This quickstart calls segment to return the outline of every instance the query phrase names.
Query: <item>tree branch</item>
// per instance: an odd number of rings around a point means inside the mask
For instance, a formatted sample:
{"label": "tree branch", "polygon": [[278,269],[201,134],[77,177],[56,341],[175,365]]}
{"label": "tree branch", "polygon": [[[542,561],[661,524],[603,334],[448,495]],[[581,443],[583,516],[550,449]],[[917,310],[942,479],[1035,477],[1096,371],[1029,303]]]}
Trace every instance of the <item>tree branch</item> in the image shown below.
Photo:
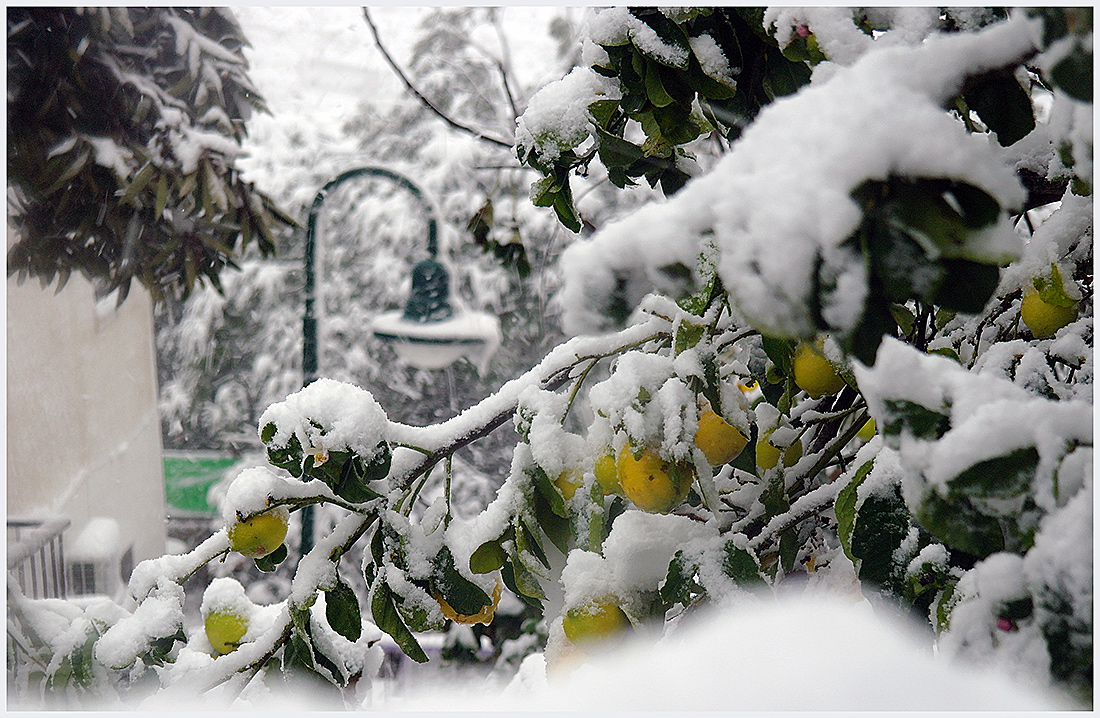
{"label": "tree branch", "polygon": [[459,123],[448,116],[437,107],[415,87],[383,46],[377,29],[370,17],[368,8],[362,7],[363,15],[366,22],[371,31],[375,45],[391,68],[409,91],[415,97],[425,106],[450,126],[455,129],[468,133],[481,140],[511,150],[512,144],[484,134],[475,129]]}

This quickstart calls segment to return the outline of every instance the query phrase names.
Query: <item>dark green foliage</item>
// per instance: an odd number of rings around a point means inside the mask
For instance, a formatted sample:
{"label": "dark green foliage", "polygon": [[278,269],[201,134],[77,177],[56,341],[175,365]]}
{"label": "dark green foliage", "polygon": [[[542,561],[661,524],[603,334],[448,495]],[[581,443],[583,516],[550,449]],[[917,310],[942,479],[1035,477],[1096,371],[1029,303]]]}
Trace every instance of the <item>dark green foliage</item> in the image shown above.
{"label": "dark green foliage", "polygon": [[[973,253],[968,244],[970,234],[996,222],[1002,209],[991,195],[971,185],[948,179],[894,177],[884,181],[867,181],[851,194],[864,211],[864,218],[859,228],[844,244],[862,255],[869,269],[869,292],[864,304],[864,315],[857,327],[840,338],[844,349],[866,364],[872,365],[882,336],[897,334],[899,325],[888,307],[916,299],[949,311],[969,313],[980,312],[995,290],[1000,274],[996,263]],[[823,331],[832,330],[821,321]]]}
{"label": "dark green foliage", "polygon": [[135,278],[158,299],[188,295],[202,278],[219,288],[218,275],[253,241],[265,255],[274,250],[273,222],[294,223],[242,178],[234,166],[235,149],[245,134],[244,124],[253,109],[266,109],[245,73],[247,65],[240,50],[246,41],[230,11],[224,9],[140,8],[8,8],[8,181],[17,194],[12,220],[20,231],[20,239],[8,252],[8,272],[63,286],[73,271],[82,272],[104,294],[116,289],[121,303]]}
{"label": "dark green foliage", "polygon": [[[652,188],[659,185],[666,196],[674,194],[690,179],[680,166],[685,145],[713,131],[733,140],[764,106],[779,96],[793,93],[810,80],[810,65],[794,52],[789,58],[760,26],[760,8],[709,8],[684,14],[687,18],[676,23],[655,7],[634,7],[629,12],[652,29],[665,44],[680,51],[677,59],[652,54],[644,42],[602,46],[609,58],[608,64],[591,67],[598,74],[617,79],[623,92],[620,100],[598,100],[588,107],[597,142],[593,149],[580,156],[568,148],[552,161],[542,157],[536,148],[518,148],[520,160],[546,175],[531,191],[536,206],[553,207],[562,224],[576,233],[582,225],[574,206],[569,179],[570,172],[584,173],[597,154],[614,186],[625,188],[643,176]],[[733,77],[708,75],[690,48],[689,38],[705,34],[713,38],[728,60]],[[626,139],[625,132],[632,123],[640,127],[647,139],[640,145]],[[696,99],[703,109],[703,118],[691,112]]]}
{"label": "dark green foliage", "polygon": [[492,604],[492,599],[478,586],[461,575],[455,566],[454,559],[449,549],[445,545],[436,558],[435,566],[436,570],[432,578],[433,587],[459,615],[473,615]]}

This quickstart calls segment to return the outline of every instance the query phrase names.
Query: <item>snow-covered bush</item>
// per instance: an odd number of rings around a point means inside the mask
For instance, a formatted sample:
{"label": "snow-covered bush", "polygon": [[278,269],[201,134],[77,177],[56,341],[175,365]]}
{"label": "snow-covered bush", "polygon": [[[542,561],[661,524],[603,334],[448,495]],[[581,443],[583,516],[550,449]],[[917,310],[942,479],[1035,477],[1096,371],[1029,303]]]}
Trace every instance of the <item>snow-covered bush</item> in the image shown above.
{"label": "snow-covered bush", "polygon": [[[915,615],[942,656],[993,666],[1023,685],[1054,687],[1084,706],[1092,701],[1092,264],[1091,11],[1053,8],[1003,15],[985,11],[615,9],[593,14],[585,54],[602,81],[567,79],[533,99],[517,131],[520,155],[545,174],[532,198],[575,226],[569,174],[599,157],[619,184],[644,174],[670,196],[607,226],[565,251],[562,302],[572,338],[478,404],[435,426],[411,426],[392,420],[362,389],[322,380],[270,407],[257,427],[272,466],[241,473],[222,505],[227,526],[190,554],[141,563],[129,587],[137,606],[77,616],[22,607],[53,629],[46,640],[63,662],[119,633],[146,643],[108,651],[109,666],[95,647],[91,685],[114,670],[113,685],[126,686],[154,663],[165,691],[236,691],[295,665],[326,678],[352,700],[370,662],[372,622],[416,662],[428,660],[416,634],[493,617],[503,588],[544,615],[548,636],[542,659],[525,662],[519,678],[537,685],[531,671],[564,672],[633,634],[676,639],[709,604],[735,614],[791,593],[862,595],[878,612]],[[272,622],[228,654],[213,659],[202,637],[178,635],[176,582],[230,550],[229,528],[268,510],[316,503],[339,507],[342,517],[297,565],[287,600],[270,607]],[[494,501],[472,517],[454,511],[452,455],[510,421],[521,439]],[[684,146],[713,130],[732,140],[728,153],[706,174],[687,178]],[[339,577],[342,559],[362,545],[363,596]],[[1049,204],[1052,190],[1060,202],[1034,232],[1015,229],[1038,204]],[[849,681],[868,669],[835,652],[822,659]],[[416,505],[434,474],[444,488],[425,509]],[[717,622],[711,639],[737,642],[729,623]],[[1032,97],[1052,100],[1048,118],[1038,116]],[[586,430],[568,423],[586,406]],[[140,610],[158,617],[136,631]],[[257,558],[269,568],[281,555]]]}

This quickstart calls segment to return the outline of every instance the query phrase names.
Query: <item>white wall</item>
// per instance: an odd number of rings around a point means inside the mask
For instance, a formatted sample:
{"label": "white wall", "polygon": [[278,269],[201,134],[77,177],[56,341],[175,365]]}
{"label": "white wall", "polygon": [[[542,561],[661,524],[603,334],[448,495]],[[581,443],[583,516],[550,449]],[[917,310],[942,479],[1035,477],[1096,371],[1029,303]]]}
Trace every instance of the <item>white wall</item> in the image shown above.
{"label": "white wall", "polygon": [[114,518],[120,529],[123,551],[132,544],[135,562],[165,553],[165,497],[157,398],[151,298],[135,281],[127,300],[116,312],[113,299],[97,307],[91,285],[75,273],[60,294],[32,279],[19,286],[13,276],[7,283],[7,511],[9,518],[67,517],[74,523],[65,535],[66,546],[72,545],[93,516]]}

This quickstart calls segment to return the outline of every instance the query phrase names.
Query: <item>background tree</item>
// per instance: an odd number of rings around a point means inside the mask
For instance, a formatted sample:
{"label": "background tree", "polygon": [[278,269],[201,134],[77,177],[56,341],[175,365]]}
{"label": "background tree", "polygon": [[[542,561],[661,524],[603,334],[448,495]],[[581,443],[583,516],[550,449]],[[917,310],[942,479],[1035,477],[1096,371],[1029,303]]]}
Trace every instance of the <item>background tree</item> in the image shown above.
{"label": "background tree", "polygon": [[264,255],[274,250],[273,222],[292,222],[238,173],[235,162],[251,111],[265,107],[246,74],[247,65],[240,51],[245,39],[231,13],[220,9],[135,8],[9,8],[8,13],[8,181],[15,191],[9,200],[9,215],[22,235],[8,253],[8,272],[63,286],[74,269],[93,281],[102,295],[117,290],[121,302],[135,277],[159,301],[170,295],[186,297],[203,278],[217,288],[222,268],[232,265],[241,250],[254,242]]}

